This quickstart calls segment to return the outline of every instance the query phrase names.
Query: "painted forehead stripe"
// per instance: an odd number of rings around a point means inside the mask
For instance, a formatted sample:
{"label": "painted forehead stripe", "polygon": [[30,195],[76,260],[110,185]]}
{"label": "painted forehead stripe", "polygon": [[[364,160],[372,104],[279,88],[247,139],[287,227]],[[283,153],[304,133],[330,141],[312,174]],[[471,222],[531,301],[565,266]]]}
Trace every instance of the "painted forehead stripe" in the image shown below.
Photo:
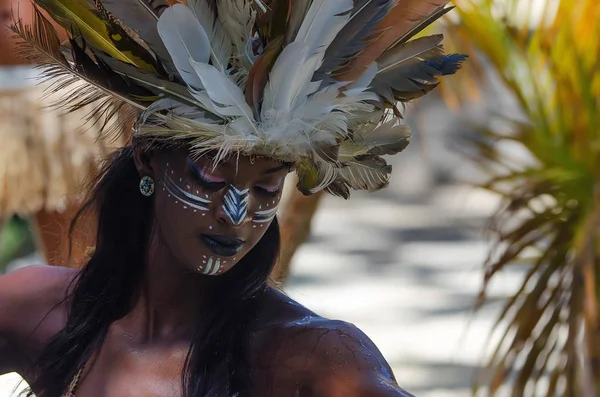
{"label": "painted forehead stripe", "polygon": [[249,188],[241,191],[231,185],[223,200],[223,205],[224,211],[234,225],[240,225],[246,217],[249,200]]}
{"label": "painted forehead stripe", "polygon": [[197,196],[185,191],[180,187],[165,173],[165,180],[164,182],[166,190],[172,195],[177,198],[183,203],[192,208],[197,209],[203,211],[207,211],[209,210],[208,206],[210,205],[211,201]]}

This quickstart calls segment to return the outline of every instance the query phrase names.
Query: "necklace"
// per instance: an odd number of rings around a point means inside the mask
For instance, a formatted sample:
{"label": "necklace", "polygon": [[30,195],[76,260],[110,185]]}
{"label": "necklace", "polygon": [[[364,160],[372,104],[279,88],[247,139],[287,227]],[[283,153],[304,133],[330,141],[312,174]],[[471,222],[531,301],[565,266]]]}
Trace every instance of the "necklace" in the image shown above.
{"label": "necklace", "polygon": [[79,370],[71,382],[67,390],[61,397],[75,397],[74,393],[77,387],[84,370],[85,366],[85,363]]}

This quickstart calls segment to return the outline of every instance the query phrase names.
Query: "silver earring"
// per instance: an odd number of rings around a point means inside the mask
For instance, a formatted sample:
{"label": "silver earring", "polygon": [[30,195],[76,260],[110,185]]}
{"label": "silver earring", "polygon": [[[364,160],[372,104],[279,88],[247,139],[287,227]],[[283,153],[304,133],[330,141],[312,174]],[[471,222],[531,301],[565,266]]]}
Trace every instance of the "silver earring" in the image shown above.
{"label": "silver earring", "polygon": [[148,197],[152,195],[153,194],[155,189],[155,185],[153,180],[150,176],[145,176],[141,178],[140,182],[139,187],[141,194]]}

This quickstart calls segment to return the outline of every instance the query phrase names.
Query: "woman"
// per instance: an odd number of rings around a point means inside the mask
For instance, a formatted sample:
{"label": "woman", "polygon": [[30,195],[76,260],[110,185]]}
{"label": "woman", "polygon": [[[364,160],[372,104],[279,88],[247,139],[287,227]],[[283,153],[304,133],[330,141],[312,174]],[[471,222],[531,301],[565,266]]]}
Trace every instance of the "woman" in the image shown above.
{"label": "woman", "polygon": [[309,195],[322,190],[348,198],[350,189],[376,190],[386,186],[391,169],[380,156],[400,152],[407,144],[406,128],[397,125],[395,101],[417,98],[435,87],[439,76],[457,71],[463,56],[442,54],[439,35],[408,41],[422,28],[446,12],[445,1],[383,1],[323,0],[261,3],[241,0],[191,1],[169,7],[158,2],[119,1],[94,2],[69,0],[67,13],[61,1],[39,0],[37,4],[71,33],[71,41],[60,44],[46,20],[38,13],[33,31],[17,23],[14,30],[37,47],[40,62],[56,61],[53,77],[66,71],[86,80],[90,87],[78,92],[66,105],[98,100],[98,114],[124,116],[106,128],[113,133],[130,120],[135,120],[132,144],[112,156],[95,182],[86,210],[97,214],[97,248],[82,271],[59,268],[31,267],[0,277],[0,372],[18,371],[39,397],[78,396],[406,396],[379,351],[363,333],[351,324],[322,318],[267,285],[267,280],[280,248],[276,214],[285,176],[292,170],[299,174],[298,188]]}

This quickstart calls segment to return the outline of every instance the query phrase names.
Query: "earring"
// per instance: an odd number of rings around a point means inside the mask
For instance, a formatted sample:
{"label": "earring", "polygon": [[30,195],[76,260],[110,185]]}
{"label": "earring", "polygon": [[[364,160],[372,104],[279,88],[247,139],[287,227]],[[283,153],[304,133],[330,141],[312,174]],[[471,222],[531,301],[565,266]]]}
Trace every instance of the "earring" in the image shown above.
{"label": "earring", "polygon": [[145,176],[141,178],[140,182],[139,187],[141,194],[148,197],[152,195],[153,194],[155,189],[155,185],[153,180],[150,176]]}

